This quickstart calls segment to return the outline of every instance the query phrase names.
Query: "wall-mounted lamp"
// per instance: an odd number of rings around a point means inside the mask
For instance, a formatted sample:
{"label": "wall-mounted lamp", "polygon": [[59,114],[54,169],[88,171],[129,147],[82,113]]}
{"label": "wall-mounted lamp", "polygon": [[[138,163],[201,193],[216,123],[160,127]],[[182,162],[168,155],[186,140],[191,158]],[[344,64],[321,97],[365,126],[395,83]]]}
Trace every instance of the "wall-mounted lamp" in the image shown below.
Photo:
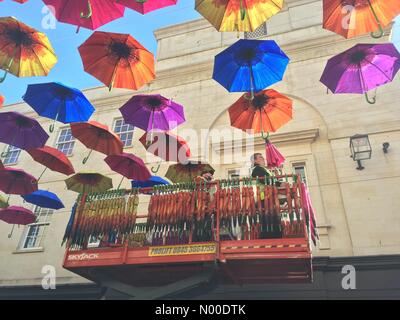
{"label": "wall-mounted lamp", "polygon": [[363,170],[364,168],[361,163],[362,160],[367,160],[371,159],[372,150],[369,139],[368,135],[364,134],[357,134],[351,137],[350,138],[350,143],[351,157],[355,161],[357,161],[358,167],[357,165],[357,170]]}
{"label": "wall-mounted lamp", "polygon": [[390,143],[388,142],[384,142],[383,145],[383,151],[385,154],[388,153],[388,150],[390,146]]}

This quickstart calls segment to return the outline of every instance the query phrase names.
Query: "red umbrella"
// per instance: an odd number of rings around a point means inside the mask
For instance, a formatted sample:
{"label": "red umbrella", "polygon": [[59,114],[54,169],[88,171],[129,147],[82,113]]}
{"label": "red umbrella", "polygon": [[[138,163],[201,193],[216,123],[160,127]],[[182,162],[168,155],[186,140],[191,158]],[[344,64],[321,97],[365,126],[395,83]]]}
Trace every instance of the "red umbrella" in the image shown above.
{"label": "red umbrella", "polygon": [[36,217],[33,212],[29,210],[22,207],[15,206],[11,206],[7,208],[0,210],[0,220],[1,220],[9,224],[13,224],[13,227],[10,234],[8,236],[10,239],[13,232],[15,224],[16,225],[27,225],[35,222],[36,221]]}
{"label": "red umbrella", "polygon": [[[140,139],[140,141],[147,151],[161,158],[166,161],[173,161],[183,163],[187,163],[188,159],[191,155],[190,149],[186,141],[181,137],[168,132],[154,131],[150,133],[145,133]],[[152,172],[157,173],[160,166],[156,169],[152,168]],[[148,142],[149,139],[152,139],[152,141]]]}
{"label": "red umbrella", "polygon": [[0,170],[0,190],[7,194],[14,194],[21,195],[30,194],[38,190],[38,186],[36,178],[29,174],[24,171],[24,170],[8,168],[4,168],[3,170]]}
{"label": "red umbrella", "polygon": [[108,126],[102,124],[95,121],[87,121],[89,122],[72,123],[71,125],[72,135],[77,139],[81,141],[85,146],[91,150],[88,155],[83,161],[84,165],[86,163],[90,156],[93,150],[100,152],[107,155],[121,154],[123,150],[123,143],[118,135],[109,130]]}
{"label": "red umbrella", "polygon": [[266,157],[267,167],[270,168],[274,168],[279,167],[284,163],[285,159],[284,157],[272,143],[267,139],[265,142],[266,152]]}
{"label": "red umbrella", "polygon": [[[123,153],[119,155],[110,155],[104,159],[105,161],[113,171],[114,171],[129,179],[140,181],[145,181],[149,179],[151,175],[145,164],[142,159],[132,154]],[[118,187],[119,188],[123,180],[122,179]]]}
{"label": "red umbrella", "polygon": [[47,146],[41,148],[31,149],[27,151],[32,157],[35,161],[45,166],[46,167],[41,174],[37,180],[39,181],[47,169],[54,171],[59,172],[66,175],[70,175],[76,172],[75,171],[72,164],[65,154],[57,149]]}

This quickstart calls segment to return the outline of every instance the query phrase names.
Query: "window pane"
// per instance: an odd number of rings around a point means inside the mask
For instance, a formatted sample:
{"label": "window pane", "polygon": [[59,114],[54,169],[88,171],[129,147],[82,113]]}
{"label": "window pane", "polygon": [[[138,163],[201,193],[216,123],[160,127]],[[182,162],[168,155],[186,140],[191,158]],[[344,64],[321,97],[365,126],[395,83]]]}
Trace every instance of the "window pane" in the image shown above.
{"label": "window pane", "polygon": [[302,180],[306,185],[307,183],[306,172],[305,165],[293,165],[294,170],[295,174],[299,174]]}
{"label": "window pane", "polygon": [[15,147],[10,145],[5,149],[6,153],[8,149],[8,153],[7,155],[3,160],[3,164],[6,165],[16,164],[18,161],[19,156],[21,151],[21,149]]}
{"label": "window pane", "polygon": [[119,119],[114,121],[114,132],[119,135],[120,138],[124,144],[124,147],[130,147],[132,144],[133,132],[134,128],[131,124],[126,124],[123,119]]}
{"label": "window pane", "polygon": [[56,144],[57,149],[67,155],[72,155],[73,149],[75,142],[70,128],[66,128],[66,129],[61,130]]}
{"label": "window pane", "polygon": [[33,226],[29,226],[29,227],[26,238],[23,248],[33,248],[38,247],[39,238],[40,230],[41,226],[37,225]]}

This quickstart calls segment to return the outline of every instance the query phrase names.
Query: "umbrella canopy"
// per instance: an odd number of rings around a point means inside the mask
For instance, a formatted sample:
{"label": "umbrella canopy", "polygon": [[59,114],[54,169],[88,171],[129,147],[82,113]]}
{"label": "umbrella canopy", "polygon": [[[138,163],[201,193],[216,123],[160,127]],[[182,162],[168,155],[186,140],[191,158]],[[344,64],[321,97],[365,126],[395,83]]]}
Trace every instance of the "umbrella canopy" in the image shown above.
{"label": "umbrella canopy", "polygon": [[15,147],[27,150],[27,149],[43,147],[48,140],[49,136],[35,119],[28,117],[20,113],[14,112],[5,112],[0,114],[0,142],[11,145]]}
{"label": "umbrella canopy", "polygon": [[110,0],[42,0],[46,5],[50,7],[53,13],[58,21],[78,26],[78,31],[80,27],[82,27],[94,30],[105,24],[124,16],[125,7],[117,3],[120,1]]}
{"label": "umbrella canopy", "polygon": [[38,187],[36,178],[22,170],[9,168],[5,168],[2,170],[0,170],[0,190],[7,194],[13,194],[22,195],[29,194],[38,190]]}
{"label": "umbrella canopy", "polygon": [[[107,155],[117,154],[121,154],[123,149],[123,143],[118,135],[109,130],[108,126],[102,124],[95,121],[91,121],[84,123],[72,123],[71,126],[72,135],[77,139],[83,143],[87,148],[100,152]],[[86,159],[85,157],[84,164],[89,159],[90,154]]]}
{"label": "umbrella canopy", "polygon": [[104,160],[112,170],[116,172],[129,179],[133,179],[141,181],[145,181],[149,179],[151,175],[145,164],[142,159],[132,154],[123,153],[119,155],[113,155],[107,156]]}
{"label": "umbrella canopy", "polygon": [[384,44],[359,44],[344,52],[329,59],[321,78],[320,81],[330,89],[334,94],[346,93],[365,94],[368,102],[375,103],[375,98],[371,101],[368,97],[367,92],[373,89],[392,81],[399,70],[400,66],[400,54],[392,43]]}
{"label": "umbrella canopy", "polygon": [[69,190],[74,191],[80,193],[86,193],[103,192],[112,188],[113,187],[112,183],[112,179],[101,174],[92,172],[82,172],[77,174],[65,180],[66,185]]}
{"label": "umbrella canopy", "polygon": [[265,149],[266,147],[266,159],[267,167],[270,168],[277,168],[281,166],[284,163],[285,159],[284,157],[272,143],[268,140],[266,140]]}
{"label": "umbrella canopy", "polygon": [[374,0],[355,0],[351,1],[347,0],[323,0],[323,27],[328,30],[332,31],[346,38],[351,38],[379,30],[378,34],[372,34],[373,37],[382,37],[384,33],[383,28],[392,22],[395,17],[400,14],[400,1]]}
{"label": "umbrella canopy", "polygon": [[121,114],[123,115],[125,123],[131,124],[146,131],[151,131],[155,129],[165,131],[173,129],[185,121],[183,106],[158,94],[154,95],[136,95],[134,96],[120,108]]}
{"label": "umbrella canopy", "polygon": [[0,93],[0,109],[3,105],[5,100],[4,95],[3,97]]}
{"label": "umbrella canopy", "polygon": [[22,207],[16,206],[11,206],[7,208],[0,210],[0,220],[1,220],[9,224],[26,225],[33,223],[36,221],[36,217],[33,212],[29,210]]}
{"label": "umbrella canopy", "polygon": [[43,190],[39,190],[27,195],[22,195],[22,198],[27,202],[43,208],[47,208],[57,210],[63,208],[64,208],[64,206],[62,202],[57,195],[51,192]]}
{"label": "umbrella canopy", "polygon": [[244,131],[248,130],[252,130],[256,133],[269,132],[274,132],[282,126],[292,119],[292,100],[276,91],[272,89],[267,89],[256,94],[253,100],[247,100],[245,94],[228,109],[231,123],[232,126]]}
{"label": "umbrella canopy", "polygon": [[214,67],[213,78],[223,86],[230,92],[258,92],[282,79],[287,66],[289,62],[289,58],[286,55],[273,40],[239,40],[231,46],[220,53],[215,58],[215,62]]}
{"label": "umbrella canopy", "polygon": [[158,176],[151,176],[148,180],[144,181],[138,181],[134,180],[130,183],[132,183],[132,188],[143,188],[152,187],[158,185],[168,185],[171,183],[166,180]]}
{"label": "umbrella canopy", "polygon": [[215,173],[215,171],[209,164],[196,161],[190,161],[186,164],[180,164],[180,163],[172,165],[169,167],[165,176],[167,178],[174,183],[180,183],[193,182],[197,176],[201,175],[202,173],[207,171]]}
{"label": "umbrella canopy", "polygon": [[140,141],[147,151],[161,158],[166,161],[173,161],[178,162],[185,163],[191,155],[190,149],[186,141],[182,138],[169,132],[163,132],[159,131],[153,133],[153,139],[150,144],[148,143],[150,133],[145,133],[140,139]]}
{"label": "umbrella canopy", "polygon": [[18,77],[46,76],[58,60],[51,45],[46,35],[20,22],[13,17],[2,17],[0,20],[0,68],[6,71],[0,82],[4,81],[8,72]]}
{"label": "umbrella canopy", "polygon": [[[41,116],[65,123],[82,122],[88,121],[95,109],[92,105],[80,90],[66,86],[57,82],[53,82],[49,83],[45,83],[28,85],[27,91],[23,97],[23,100],[27,103]],[[54,131],[54,124],[53,124],[50,131]]]}
{"label": "umbrella canopy", "polygon": [[9,207],[8,200],[4,197],[1,195],[0,196],[0,209],[3,209]]}
{"label": "umbrella canopy", "polygon": [[101,32],[96,31],[78,48],[82,59],[85,71],[92,75],[111,89],[111,87],[137,90],[145,84],[155,79],[154,56],[137,41],[128,34]]}
{"label": "umbrella canopy", "polygon": [[178,0],[118,0],[118,3],[122,4],[127,7],[132,9],[142,14],[145,14],[150,12],[164,7],[171,6],[176,4]]}
{"label": "umbrella canopy", "polygon": [[196,0],[196,10],[201,14],[219,31],[225,31],[229,32],[236,31],[253,31],[270,18],[281,10],[283,6],[283,0]]}
{"label": "umbrella canopy", "polygon": [[[35,161],[45,166],[46,167],[45,171],[48,168],[53,171],[55,171],[66,175],[70,175],[76,172],[75,171],[72,164],[66,155],[62,152],[57,149],[47,146],[41,148],[26,150],[32,157]],[[44,171],[39,178],[43,175]]]}

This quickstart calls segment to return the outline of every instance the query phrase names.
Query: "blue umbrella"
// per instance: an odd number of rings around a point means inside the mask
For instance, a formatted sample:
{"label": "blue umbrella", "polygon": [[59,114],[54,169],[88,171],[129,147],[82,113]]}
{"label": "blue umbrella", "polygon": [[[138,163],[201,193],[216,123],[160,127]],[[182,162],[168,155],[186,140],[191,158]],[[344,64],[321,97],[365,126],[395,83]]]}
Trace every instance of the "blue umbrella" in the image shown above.
{"label": "blue umbrella", "polygon": [[[59,121],[63,123],[84,122],[88,121],[95,110],[93,106],[80,90],[66,86],[57,82],[50,82],[52,83],[33,84],[28,86],[27,90],[23,98],[38,114],[38,115]],[[54,122],[50,127],[50,132],[54,132]]]}
{"label": "blue umbrella", "polygon": [[141,188],[152,187],[156,185],[168,185],[171,183],[166,180],[158,176],[150,176],[152,177],[145,181],[137,181],[133,180],[132,183],[132,188]]}
{"label": "blue umbrella", "polygon": [[238,40],[237,42],[217,55],[215,59],[213,78],[223,86],[230,92],[251,92],[253,98],[254,92],[258,92],[275,83],[282,80],[284,73],[289,62],[289,59],[276,43],[274,40]]}
{"label": "blue umbrella", "polygon": [[63,208],[64,208],[64,206],[60,199],[59,199],[57,195],[51,192],[43,190],[39,190],[37,191],[32,193],[28,195],[22,195],[22,198],[27,202],[43,208],[48,208],[57,210]]}

